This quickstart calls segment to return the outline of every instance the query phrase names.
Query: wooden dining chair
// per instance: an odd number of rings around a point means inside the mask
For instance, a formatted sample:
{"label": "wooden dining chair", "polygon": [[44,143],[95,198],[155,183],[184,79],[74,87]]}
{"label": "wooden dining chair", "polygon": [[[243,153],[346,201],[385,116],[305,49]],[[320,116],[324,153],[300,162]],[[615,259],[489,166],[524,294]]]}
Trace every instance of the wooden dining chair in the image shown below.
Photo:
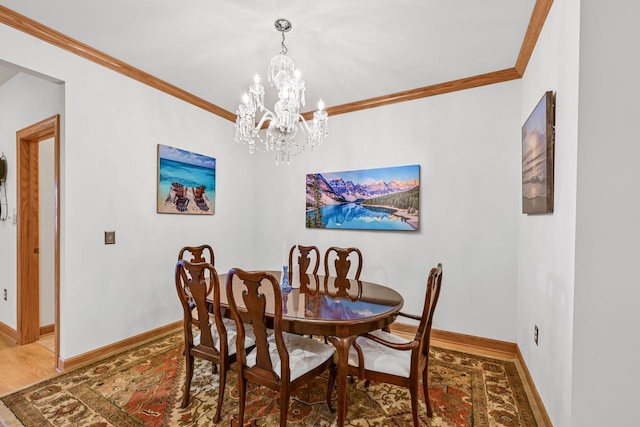
{"label": "wooden dining chair", "polygon": [[[185,368],[186,372],[184,391],[181,407],[185,408],[189,403],[190,387],[194,369],[194,358],[200,358],[212,362],[215,374],[215,367],[219,365],[219,391],[217,407],[212,422],[217,423],[220,419],[226,380],[226,374],[230,366],[236,359],[237,354],[236,325],[232,319],[222,317],[220,307],[220,288],[218,275],[214,267],[209,263],[193,263],[180,259],[175,266],[175,280],[177,292],[184,311],[183,317]],[[255,344],[255,337],[250,326],[243,327],[241,345],[247,348],[252,348]],[[200,316],[194,320],[190,300],[195,304],[198,313],[207,313],[207,295],[212,296],[213,312],[207,316]],[[200,330],[194,337],[193,321]]]}
{"label": "wooden dining chair", "polygon": [[[236,323],[237,333],[237,353],[239,408],[239,425],[243,425],[248,381],[270,388],[280,393],[280,426],[286,426],[290,395],[293,390],[329,369],[330,375],[326,396],[327,403],[331,411],[331,394],[336,376],[336,367],[333,360],[334,348],[319,341],[283,331],[282,315],[283,311],[282,294],[277,279],[268,272],[248,272],[235,267],[227,274],[226,293],[231,313]],[[242,317],[253,327],[257,344],[253,350],[247,350],[243,344],[246,327]],[[273,323],[273,334],[266,328],[269,323]],[[273,312],[272,320],[267,314],[267,309]],[[241,298],[239,303],[235,298]]]}
{"label": "wooden dining chair", "polygon": [[413,422],[414,426],[419,426],[418,407],[418,389],[421,378],[422,382],[428,418],[433,416],[428,390],[428,374],[430,335],[435,308],[439,297],[442,279],[442,264],[431,269],[428,277],[426,293],[422,315],[418,316],[402,313],[398,315],[420,321],[414,340],[409,340],[381,330],[367,333],[357,338],[349,353],[349,374],[358,376],[362,379],[388,383],[409,388],[411,400]]}
{"label": "wooden dining chair", "polygon": [[[358,280],[362,271],[363,259],[361,251],[357,248],[353,247],[347,248],[331,247],[325,252],[324,259],[325,276],[334,276],[342,279],[347,278]],[[357,265],[357,267],[354,274],[349,274],[354,260]]]}

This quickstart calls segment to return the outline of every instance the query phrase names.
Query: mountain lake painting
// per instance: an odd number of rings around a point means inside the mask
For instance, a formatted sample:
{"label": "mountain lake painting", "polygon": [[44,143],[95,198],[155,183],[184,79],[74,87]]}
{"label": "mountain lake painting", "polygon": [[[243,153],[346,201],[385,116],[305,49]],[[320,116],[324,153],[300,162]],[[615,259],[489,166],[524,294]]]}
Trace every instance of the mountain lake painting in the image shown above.
{"label": "mountain lake painting", "polygon": [[213,215],[215,212],[215,191],[216,178],[215,169],[217,159],[165,145],[158,144],[158,180],[157,213]]}
{"label": "mountain lake painting", "polygon": [[306,174],[306,228],[313,228],[377,230],[398,230],[413,231],[419,228],[419,213],[420,165],[404,166],[352,171]]}

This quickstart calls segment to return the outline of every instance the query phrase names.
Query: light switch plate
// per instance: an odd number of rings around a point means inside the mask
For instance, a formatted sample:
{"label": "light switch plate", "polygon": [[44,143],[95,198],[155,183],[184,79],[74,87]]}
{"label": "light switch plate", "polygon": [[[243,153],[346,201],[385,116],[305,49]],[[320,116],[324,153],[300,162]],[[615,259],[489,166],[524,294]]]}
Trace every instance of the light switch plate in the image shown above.
{"label": "light switch plate", "polygon": [[111,244],[115,244],[115,231],[105,231],[105,245]]}

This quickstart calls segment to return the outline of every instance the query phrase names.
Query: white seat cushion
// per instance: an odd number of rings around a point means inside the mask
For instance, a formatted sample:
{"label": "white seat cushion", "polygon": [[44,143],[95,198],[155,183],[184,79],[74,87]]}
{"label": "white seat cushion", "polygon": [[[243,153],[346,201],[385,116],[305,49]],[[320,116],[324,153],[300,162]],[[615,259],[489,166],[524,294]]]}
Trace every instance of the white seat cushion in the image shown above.
{"label": "white seat cushion", "polygon": [[[294,334],[283,333],[283,338],[289,354],[290,376],[290,381],[294,380],[307,372],[320,365],[327,360],[333,357],[334,352],[334,348],[317,340]],[[277,349],[275,341],[275,336],[273,334],[268,338],[270,358],[275,373],[281,373],[281,361]],[[247,355],[247,366],[252,368],[256,363],[257,351],[254,349],[251,353]]]}
{"label": "white seat cushion", "polygon": [[[227,334],[227,338],[229,355],[233,355],[237,352],[236,344],[237,330],[235,322],[233,319],[226,318],[222,318]],[[245,324],[245,342],[244,340],[245,349],[255,344],[255,337],[252,325]],[[220,339],[215,324],[211,319],[211,330],[214,346],[218,351],[220,348]],[[200,333],[194,337],[193,344],[195,346],[199,345],[200,341]]]}
{"label": "white seat cushion", "polygon": [[[394,375],[408,378],[410,374],[411,360],[411,351],[403,351],[390,348],[364,337],[358,337],[356,342],[362,348],[365,369]],[[410,341],[393,334],[379,330],[370,333],[393,343],[406,343]],[[357,367],[359,366],[358,354],[352,345],[349,351],[349,365]]]}

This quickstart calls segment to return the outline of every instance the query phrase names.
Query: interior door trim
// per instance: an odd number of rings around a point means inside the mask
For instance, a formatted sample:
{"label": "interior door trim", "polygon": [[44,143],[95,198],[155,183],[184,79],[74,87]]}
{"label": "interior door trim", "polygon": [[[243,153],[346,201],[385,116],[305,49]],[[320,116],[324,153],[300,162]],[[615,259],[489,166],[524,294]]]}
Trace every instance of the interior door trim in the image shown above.
{"label": "interior door trim", "polygon": [[16,187],[17,197],[17,299],[17,327],[18,344],[22,343],[29,331],[24,328],[27,323],[28,304],[31,296],[27,294],[27,289],[23,282],[25,273],[23,263],[23,251],[30,251],[29,244],[30,236],[22,229],[29,219],[27,208],[30,202],[30,195],[28,189],[23,187],[23,181],[29,178],[29,147],[35,147],[31,144],[53,138],[54,150],[54,242],[54,367],[60,371],[60,231],[60,115],[55,115],[16,132],[17,164],[17,183]]}

